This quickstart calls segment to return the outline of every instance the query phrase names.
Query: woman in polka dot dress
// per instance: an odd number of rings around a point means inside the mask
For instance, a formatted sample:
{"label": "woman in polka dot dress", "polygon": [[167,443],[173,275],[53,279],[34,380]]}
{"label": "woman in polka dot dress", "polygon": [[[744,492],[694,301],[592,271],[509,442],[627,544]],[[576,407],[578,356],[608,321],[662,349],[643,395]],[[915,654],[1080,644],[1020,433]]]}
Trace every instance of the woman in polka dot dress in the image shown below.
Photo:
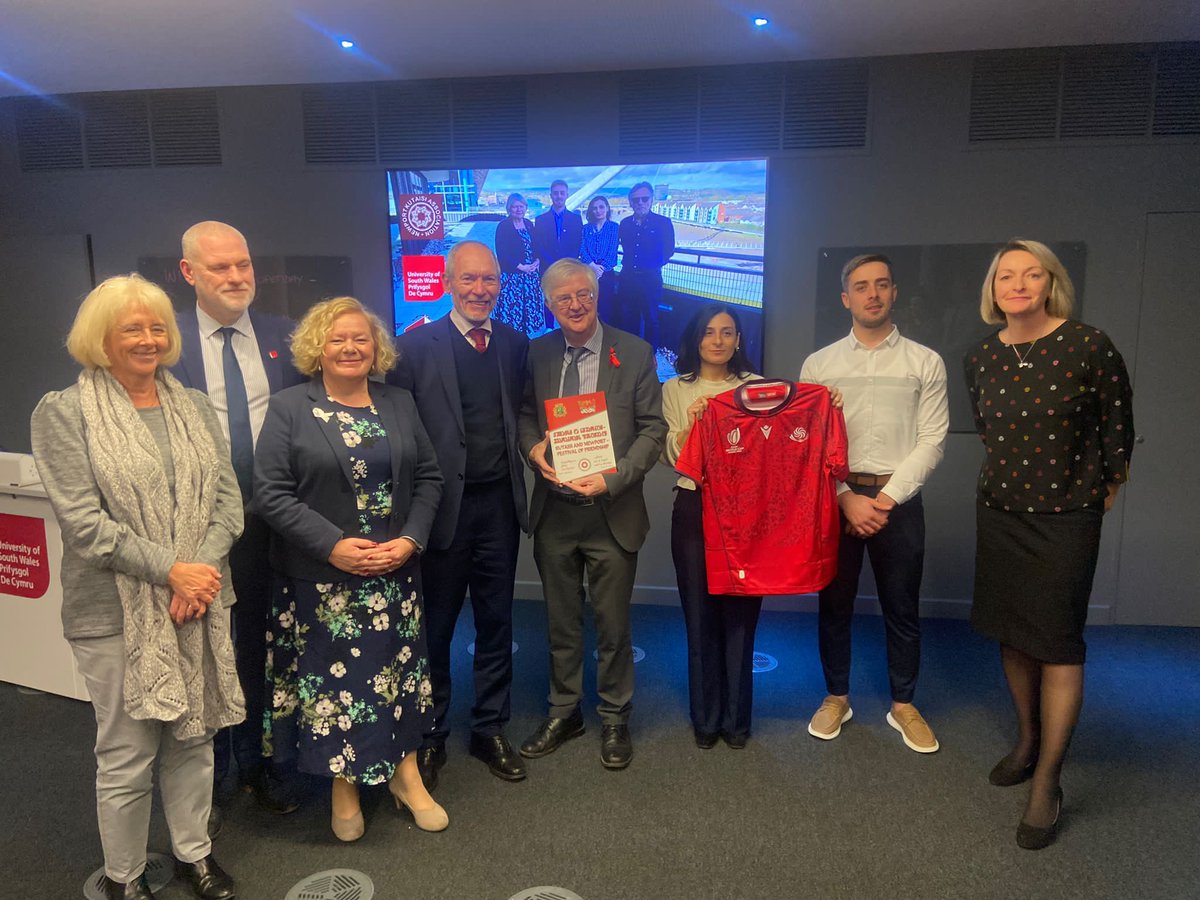
{"label": "woman in polka dot dress", "polygon": [[995,255],[982,288],[981,314],[985,322],[1003,326],[966,354],[964,365],[977,428],[987,450],[978,481],[976,574],[972,623],[979,632],[1000,642],[1002,663],[1017,715],[1018,742],[988,776],[992,784],[1008,787],[1032,778],[1027,806],[1017,832],[1018,845],[1037,850],[1054,842],[1062,804],[1060,772],[1082,702],[1085,649],[1083,631],[1098,553],[1102,517],[1113,505],[1120,485],[1126,481],[1133,440],[1132,392],[1123,359],[1102,331],[1070,319],[1075,290],[1065,269],[1049,247],[1035,241],[1013,240]]}

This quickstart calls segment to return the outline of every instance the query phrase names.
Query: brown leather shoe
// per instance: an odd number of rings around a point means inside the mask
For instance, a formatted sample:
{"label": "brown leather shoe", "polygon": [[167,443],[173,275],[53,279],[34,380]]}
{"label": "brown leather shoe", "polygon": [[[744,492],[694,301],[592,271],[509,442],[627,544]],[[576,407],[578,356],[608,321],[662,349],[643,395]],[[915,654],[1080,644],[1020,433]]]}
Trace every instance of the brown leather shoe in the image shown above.
{"label": "brown leather shoe", "polygon": [[905,744],[911,749],[920,753],[932,753],[937,751],[940,746],[928,724],[914,706],[908,704],[901,707],[898,712],[889,711],[886,718],[888,724],[901,733]]}

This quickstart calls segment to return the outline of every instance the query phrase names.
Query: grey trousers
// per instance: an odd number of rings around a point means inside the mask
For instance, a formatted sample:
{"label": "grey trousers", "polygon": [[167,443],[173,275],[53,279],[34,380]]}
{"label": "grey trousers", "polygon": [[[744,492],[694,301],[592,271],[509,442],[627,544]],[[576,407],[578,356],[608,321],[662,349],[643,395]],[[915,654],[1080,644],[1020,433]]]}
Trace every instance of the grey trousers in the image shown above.
{"label": "grey trousers", "polygon": [[212,734],[182,742],[173,737],[168,723],[132,719],[124,710],[123,681],[125,666],[124,636],[119,635],[75,640],[69,642],[92,699],[97,728],[95,751],[97,763],[97,814],[106,874],[114,881],[125,883],[135,880],[145,869],[153,784],[153,766],[157,758],[162,797],[174,855],[185,863],[200,861],[212,851],[206,827],[212,800],[213,759]]}
{"label": "grey trousers", "polygon": [[598,711],[603,724],[624,724],[629,720],[634,683],[630,607],[638,554],[624,550],[612,536],[600,505],[574,506],[550,497],[535,531],[534,556],[543,585],[547,610],[550,651],[549,715],[566,718],[578,708],[582,693],[584,585],[585,570],[594,617],[597,643],[597,689],[600,699]]}

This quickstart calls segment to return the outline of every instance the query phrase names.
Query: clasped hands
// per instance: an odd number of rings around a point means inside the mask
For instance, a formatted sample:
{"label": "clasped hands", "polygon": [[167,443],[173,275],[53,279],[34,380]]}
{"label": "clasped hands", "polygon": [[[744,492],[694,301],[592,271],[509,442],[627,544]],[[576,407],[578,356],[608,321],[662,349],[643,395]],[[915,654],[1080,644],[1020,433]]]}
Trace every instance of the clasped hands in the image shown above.
{"label": "clasped hands", "polygon": [[342,571],[359,576],[377,576],[387,574],[404,565],[416,550],[416,545],[411,538],[400,537],[386,542],[377,542],[362,538],[343,538],[336,543],[328,558],[329,563]]}
{"label": "clasped hands", "polygon": [[603,475],[599,473],[592,474],[570,481],[564,482],[559,479],[554,469],[549,464],[546,458],[546,452],[549,445],[548,433],[543,439],[532,447],[528,456],[529,460],[544,478],[558,486],[568,488],[586,497],[594,497],[607,493],[608,487]]}
{"label": "clasped hands", "polygon": [[181,626],[192,620],[203,617],[220,592],[222,575],[218,569],[205,563],[175,562],[168,575],[168,583],[172,590],[172,596],[169,608],[169,614],[175,626]]}
{"label": "clasped hands", "polygon": [[897,505],[892,498],[881,492],[875,499],[849,491],[838,496],[839,505],[846,522],[845,530],[850,535],[860,538],[867,538],[879,533],[888,524],[890,511]]}

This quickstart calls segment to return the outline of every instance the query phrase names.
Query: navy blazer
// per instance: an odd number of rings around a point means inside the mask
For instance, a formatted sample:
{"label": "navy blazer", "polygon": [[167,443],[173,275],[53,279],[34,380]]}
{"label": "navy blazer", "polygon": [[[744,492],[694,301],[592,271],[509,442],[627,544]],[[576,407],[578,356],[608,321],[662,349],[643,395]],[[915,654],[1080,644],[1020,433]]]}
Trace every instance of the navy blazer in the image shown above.
{"label": "navy blazer", "polygon": [[[524,253],[524,244],[511,218],[500,222],[497,226],[495,237],[495,246],[497,258],[502,272],[512,274],[517,272],[517,266],[525,264]],[[525,228],[530,237],[535,261],[538,257],[537,248],[537,238],[533,222],[524,218]]]}
{"label": "navy blazer", "polygon": [[[359,535],[357,498],[343,440],[319,375],[308,383],[286,389],[272,397],[255,452],[254,509],[272,529],[270,552],[271,567],[283,575],[318,582],[344,581],[348,575],[327,562],[333,547],[342,537]],[[408,392],[389,385],[370,382],[367,388],[387,434],[392,464],[392,513],[386,534],[371,535],[381,542],[405,535],[426,546],[442,490],[442,479],[432,445]],[[317,416],[317,409],[331,415]]]}
{"label": "navy blazer", "polygon": [[[251,307],[249,314],[272,395],[287,387],[303,383],[307,380],[293,365],[288,337],[296,325],[289,319],[268,313],[257,312]],[[198,321],[194,310],[177,313],[176,320],[181,333],[181,357],[171,371],[184,386],[208,393],[204,364],[200,342]]]}
{"label": "navy blazer", "polygon": [[[614,539],[628,552],[638,552],[650,528],[642,490],[643,479],[658,460],[668,428],[662,414],[661,385],[658,378],[653,347],[636,336],[602,323],[603,343],[596,390],[604,392],[618,471],[604,474],[608,490],[597,499]],[[521,451],[526,461],[533,446],[542,440],[548,425],[544,400],[558,397],[566,344],[561,329],[554,329],[530,343],[524,398],[519,419]],[[535,469],[530,521],[535,528],[547,503],[548,482]]]}
{"label": "navy blazer", "polygon": [[563,216],[563,231],[561,238],[557,233],[553,211],[549,210],[535,218],[533,240],[535,251],[541,261],[540,274],[544,275],[549,266],[560,259],[567,258],[578,259],[582,238],[583,222],[579,211],[565,210]]}
{"label": "navy blazer", "polygon": [[[465,340],[448,316],[399,336],[396,342],[400,359],[387,381],[411,392],[423,423],[432,441],[445,482],[441,502],[430,536],[430,546],[441,551],[450,546],[456,531],[465,481],[466,461],[466,437],[452,340]],[[523,531],[529,531],[523,459],[519,449],[517,418],[521,403],[529,342],[525,335],[493,318],[490,348],[496,354],[501,390],[501,406],[513,500],[519,525]]]}

